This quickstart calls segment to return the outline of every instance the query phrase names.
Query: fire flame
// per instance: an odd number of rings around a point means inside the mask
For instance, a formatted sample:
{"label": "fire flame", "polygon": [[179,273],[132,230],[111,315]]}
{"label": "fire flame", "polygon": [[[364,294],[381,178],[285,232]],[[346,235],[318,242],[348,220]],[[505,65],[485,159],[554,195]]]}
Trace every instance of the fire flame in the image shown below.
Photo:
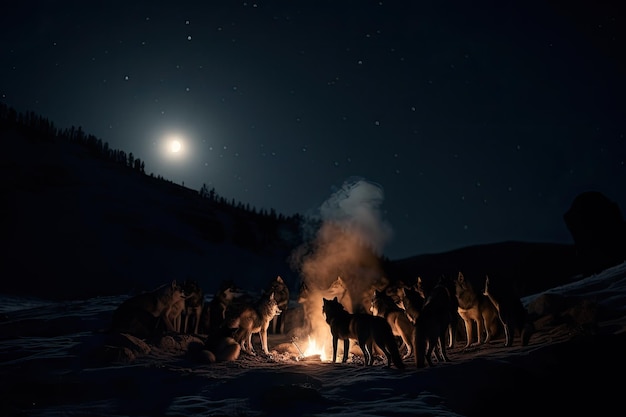
{"label": "fire flame", "polygon": [[308,341],[307,347],[304,352],[304,356],[306,357],[315,355],[319,355],[321,361],[329,361],[330,359],[326,354],[325,349],[325,345],[318,346],[317,341],[309,336]]}

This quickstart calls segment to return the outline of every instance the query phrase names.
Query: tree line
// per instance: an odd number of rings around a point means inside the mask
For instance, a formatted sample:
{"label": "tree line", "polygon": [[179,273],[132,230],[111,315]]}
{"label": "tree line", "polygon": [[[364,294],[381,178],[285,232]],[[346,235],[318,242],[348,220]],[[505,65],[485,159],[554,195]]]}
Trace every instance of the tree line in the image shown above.
{"label": "tree line", "polygon": [[26,140],[37,142],[57,142],[64,141],[81,146],[85,149],[95,158],[110,161],[147,178],[169,184],[171,190],[191,198],[198,198],[209,207],[217,208],[228,211],[232,217],[235,227],[235,234],[233,238],[240,245],[258,248],[271,241],[276,242],[283,239],[279,236],[288,230],[292,236],[299,234],[299,229],[304,216],[297,214],[286,216],[272,208],[268,210],[263,209],[259,210],[249,204],[228,199],[218,194],[214,187],[210,188],[205,184],[197,191],[176,184],[160,175],[146,174],[146,166],[144,161],[132,152],[128,153],[120,149],[112,148],[108,143],[97,137],[84,131],[81,126],[65,128],[59,128],[50,120],[32,111],[20,112],[4,103],[0,103],[0,132],[5,132],[15,131]]}

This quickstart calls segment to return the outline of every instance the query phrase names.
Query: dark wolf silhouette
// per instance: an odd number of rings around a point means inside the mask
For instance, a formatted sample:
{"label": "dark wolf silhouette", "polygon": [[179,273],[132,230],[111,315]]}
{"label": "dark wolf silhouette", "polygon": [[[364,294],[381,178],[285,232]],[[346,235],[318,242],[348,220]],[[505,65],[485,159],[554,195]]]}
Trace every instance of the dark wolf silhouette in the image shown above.
{"label": "dark wolf silhouette", "polygon": [[513,345],[516,330],[520,336],[521,344],[524,346],[528,345],[530,337],[533,331],[533,326],[528,319],[528,314],[519,297],[515,295],[511,289],[506,288],[496,292],[492,291],[489,278],[490,277],[486,276],[483,294],[488,297],[497,309],[499,318],[503,326],[505,333],[505,341],[504,346],[508,347]]}
{"label": "dark wolf silhouette", "polygon": [[333,363],[336,362],[338,343],[339,339],[344,340],[344,349],[342,363],[347,362],[349,347],[349,340],[353,339],[357,341],[364,355],[364,364],[370,367],[373,363],[374,344],[384,351],[387,361],[387,367],[391,367],[392,363],[399,369],[406,368],[401,358],[395,337],[388,322],[384,318],[365,313],[349,313],[335,296],[332,300],[324,298],[322,310],[326,321],[330,328],[333,342]]}
{"label": "dark wolf silhouette", "polygon": [[[439,362],[448,362],[446,334],[448,334],[452,320],[451,301],[452,296],[443,279],[441,277],[424,301],[415,320],[415,342],[414,340],[415,351],[414,355],[417,368],[423,368],[426,362],[431,366],[435,366],[432,360],[433,352]],[[411,304],[416,297],[411,295],[405,300],[411,310],[414,310]],[[417,297],[417,303],[421,302],[421,297]]]}

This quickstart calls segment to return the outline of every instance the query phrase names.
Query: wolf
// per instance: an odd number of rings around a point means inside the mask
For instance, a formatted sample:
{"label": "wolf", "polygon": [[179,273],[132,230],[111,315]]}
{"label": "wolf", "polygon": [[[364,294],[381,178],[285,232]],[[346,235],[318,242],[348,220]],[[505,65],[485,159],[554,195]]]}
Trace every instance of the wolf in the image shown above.
{"label": "wolf", "polygon": [[458,312],[465,324],[466,334],[467,338],[465,348],[469,348],[473,343],[473,323],[476,323],[477,335],[477,344],[481,344],[488,343],[498,330],[498,313],[496,308],[489,298],[485,296],[482,292],[475,291],[472,285],[464,276],[462,272],[459,272],[455,283],[455,293],[458,303]]}
{"label": "wolf", "polygon": [[179,333],[181,332],[182,318],[182,314],[185,307],[185,299],[181,297],[181,299],[174,303],[167,314],[168,318],[172,325],[173,331]]}
{"label": "wolf", "polygon": [[326,296],[331,297],[337,297],[339,301],[349,313],[354,313],[354,307],[350,292],[344,280],[339,275],[329,286],[326,291]]}
{"label": "wolf", "polygon": [[282,313],[272,319],[270,327],[270,332],[274,334],[284,334],[285,330],[285,326],[284,322],[289,302],[290,293],[288,287],[281,276],[277,276],[276,278],[270,281],[267,291],[267,293],[274,293],[274,297]]}
{"label": "wolf", "polygon": [[381,291],[375,289],[371,300],[370,311],[374,316],[379,316],[385,318],[390,325],[394,336],[401,337],[402,344],[406,351],[402,358],[403,359],[410,357],[414,350],[414,335],[415,327],[404,310],[395,303],[392,297]]}
{"label": "wolf", "polygon": [[252,355],[256,355],[252,342],[252,335],[258,333],[260,337],[261,345],[263,352],[269,356],[268,341],[268,328],[271,320],[277,315],[282,314],[279,308],[273,293],[262,295],[258,302],[243,309],[232,326],[237,328],[234,337],[241,345],[241,351]]}
{"label": "wolf", "polygon": [[365,365],[370,367],[373,363],[374,343],[384,351],[387,361],[387,367],[391,367],[392,363],[399,369],[404,369],[405,365],[402,361],[395,337],[388,322],[384,318],[365,313],[349,313],[339,301],[336,296],[331,300],[323,298],[322,312],[329,327],[332,336],[333,350],[332,362],[336,363],[338,343],[339,338],[344,341],[342,364],[346,362],[348,357],[350,339],[356,340],[363,352]]}
{"label": "wolf", "polygon": [[215,329],[209,334],[208,334],[204,344],[203,354],[205,352],[205,360],[210,363],[230,361],[234,361],[238,359],[240,355],[241,349],[240,343],[235,340],[234,335],[235,329],[230,329],[222,326],[221,328]]}
{"label": "wolf", "polygon": [[[183,284],[185,294],[184,305],[184,319],[181,328],[181,332],[186,333],[198,334],[200,322],[204,301],[204,292],[196,280],[186,280]],[[193,324],[193,332],[190,330]]]}
{"label": "wolf", "polygon": [[232,306],[235,300],[245,296],[245,292],[236,285],[233,280],[228,279],[222,282],[218,290],[209,303],[205,303],[202,309],[200,321],[201,325],[199,331],[205,334],[207,334],[225,325],[227,318],[227,311],[230,316],[237,316],[230,310],[234,310]]}
{"label": "wolf", "polygon": [[[451,322],[451,295],[442,278],[440,278],[424,301],[421,295],[408,297],[403,301],[411,311],[419,310],[415,320],[414,344],[415,348],[415,363],[417,368],[424,368],[426,361],[430,367],[435,366],[432,360],[433,352],[439,362],[449,362],[450,360],[447,354],[446,341],[446,335],[448,334]],[[415,302],[419,303],[416,307],[411,304]]]}
{"label": "wolf", "polygon": [[168,316],[173,326],[175,332],[182,333],[187,333],[187,327],[190,314],[194,314],[195,331],[196,335],[199,322],[199,318],[201,311],[203,300],[203,295],[202,291],[199,287],[197,281],[185,280],[182,285],[183,290],[185,297],[176,302],[169,311]]}
{"label": "wolf", "polygon": [[121,305],[117,307],[113,314],[110,331],[125,333],[129,333],[141,338],[147,338],[156,336],[164,329],[166,331],[176,331],[176,326],[172,319],[175,315],[173,311],[180,306],[180,301],[185,299],[184,289],[174,280],[170,283],[161,285],[153,290],[136,295],[124,301]]}
{"label": "wolf", "polygon": [[528,345],[532,330],[532,325],[528,321],[528,313],[521,301],[512,291],[508,290],[502,291],[497,295],[490,290],[489,276],[487,275],[485,281],[485,285],[483,293],[493,304],[498,312],[498,316],[503,326],[505,334],[505,340],[504,347],[512,346],[515,332],[519,332],[522,346]]}
{"label": "wolf", "polygon": [[417,287],[402,287],[399,292],[400,294],[400,304],[410,321],[414,324],[418,318],[425,301],[424,293],[418,290]]}
{"label": "wolf", "polygon": [[[448,326],[447,343],[447,348],[450,349],[454,347],[454,343],[456,339],[456,335],[459,324],[460,317],[458,313],[458,301],[455,295],[455,284],[454,280],[450,279],[448,275],[444,274],[441,274],[436,281],[434,288],[439,288],[441,287],[446,288],[449,296],[450,320],[450,325]],[[431,292],[425,290],[421,277],[418,277],[417,283],[415,285],[416,289],[421,295],[424,302],[427,298],[426,294]]]}

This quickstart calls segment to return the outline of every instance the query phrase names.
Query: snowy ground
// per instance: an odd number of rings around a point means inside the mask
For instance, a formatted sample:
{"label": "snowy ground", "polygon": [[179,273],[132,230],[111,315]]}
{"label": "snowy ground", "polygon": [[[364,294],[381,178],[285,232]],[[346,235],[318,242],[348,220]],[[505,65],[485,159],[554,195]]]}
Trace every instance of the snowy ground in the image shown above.
{"label": "snowy ground", "polygon": [[465,352],[459,342],[449,353],[451,362],[420,370],[415,369],[412,357],[406,360],[407,370],[388,369],[378,360],[373,367],[364,367],[356,355],[346,365],[298,358],[297,350],[288,336],[272,335],[269,340],[271,355],[241,356],[237,361],[211,364],[200,363],[190,356],[188,350],[190,336],[175,336],[129,363],[102,363],[93,356],[108,340],[101,330],[107,327],[112,313],[124,297],[108,297],[61,303],[3,297],[0,327],[0,414],[4,416],[304,416],[339,415],[343,416],[466,415],[525,415],[532,413],[576,414],[589,410],[601,415],[622,403],[611,372],[624,367],[626,342],[626,264],[621,264],[598,275],[522,299],[534,316],[537,330],[528,346],[503,347],[501,339]]}

